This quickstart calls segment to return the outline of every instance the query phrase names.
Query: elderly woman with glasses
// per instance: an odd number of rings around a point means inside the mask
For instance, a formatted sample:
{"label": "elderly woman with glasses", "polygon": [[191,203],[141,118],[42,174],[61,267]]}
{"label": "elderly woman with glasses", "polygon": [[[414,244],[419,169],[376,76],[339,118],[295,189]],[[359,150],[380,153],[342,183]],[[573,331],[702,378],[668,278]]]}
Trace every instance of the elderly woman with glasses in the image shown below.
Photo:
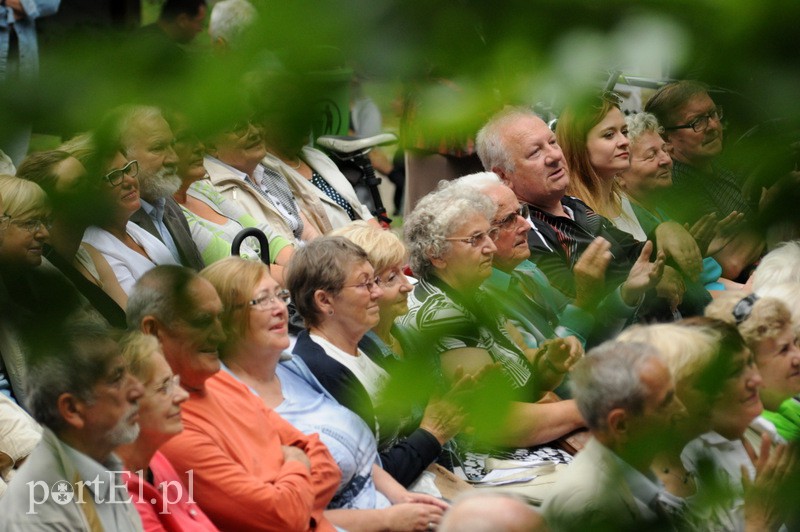
{"label": "elderly woman with glasses", "polygon": [[0,195],[4,199],[5,209],[4,216],[0,220],[0,228],[5,227],[4,237],[0,242],[0,261],[5,269],[29,269],[41,265],[44,243],[48,238],[51,224],[49,203],[43,190],[36,184],[13,176],[3,175],[0,178]]}
{"label": "elderly woman with glasses", "polygon": [[[491,199],[469,187],[447,186],[443,183],[439,190],[422,198],[405,222],[405,234],[410,253],[410,266],[420,280],[409,299],[410,312],[397,320],[406,354],[429,354],[428,366],[442,383],[456,379],[460,371],[475,375],[489,367],[498,368],[504,381],[493,400],[488,398],[482,408],[490,417],[505,421],[493,431],[475,431],[475,437],[485,443],[507,447],[530,447],[550,442],[584,425],[574,401],[538,402],[546,392],[559,384],[570,365],[570,353],[549,354],[547,349],[529,350],[516,341],[510,324],[479,287],[491,274],[497,229],[490,226],[496,209]],[[549,456],[566,461],[570,459],[551,449],[540,449]],[[502,412],[502,395],[509,399],[508,412]],[[493,404],[487,412],[485,404]]]}
{"label": "elderly woman with glasses", "polygon": [[[330,236],[343,236],[364,249],[381,282],[382,294],[377,300],[380,311],[379,322],[364,335],[358,346],[374,361],[392,375],[400,376],[410,367],[404,363],[405,357],[402,346],[396,336],[395,320],[408,312],[407,298],[413,287],[403,270],[407,260],[407,250],[395,233],[377,228],[363,221],[359,221],[333,231]],[[463,428],[464,414],[452,396],[433,398],[419,397],[418,404],[409,409],[409,404],[414,402],[407,390],[403,390],[403,410],[413,412],[394,428],[386,422],[381,424],[380,447],[383,467],[404,485],[410,485],[433,462],[438,458],[444,445]],[[465,378],[462,386],[467,385],[471,379]]]}
{"label": "elderly woman with glasses", "polygon": [[[627,137],[630,144],[630,166],[617,175],[617,183],[620,189],[620,197],[630,205],[628,221],[636,232],[651,234],[663,223],[670,219],[664,208],[667,204],[667,194],[672,186],[672,169],[671,146],[662,137],[663,130],[654,115],[647,113],[638,113],[624,118],[628,129]],[[743,214],[732,213],[720,221],[713,212],[691,227],[690,233],[695,239],[701,253],[704,257],[700,280],[708,290],[723,290],[727,288],[742,288],[739,284],[719,277],[723,268],[711,257],[724,247],[732,236],[731,232],[742,220]]]}
{"label": "elderly woman with glasses", "polygon": [[427,525],[437,524],[446,505],[432,497],[409,493],[378,465],[376,443],[370,428],[355,413],[341,405],[319,382],[300,358],[283,352],[290,345],[287,330],[289,293],[274,280],[265,264],[229,257],[206,268],[200,274],[216,288],[225,309],[222,319],[227,338],[221,349],[225,369],[251,389],[264,403],[301,431],[308,434],[317,433],[330,451],[342,473],[342,480],[336,493],[328,506],[326,517],[336,525],[349,530],[424,530]]}
{"label": "elderly woman with glasses", "polygon": [[158,449],[167,441],[182,431],[181,406],[190,396],[180,385],[179,377],[173,374],[155,337],[137,331],[127,334],[121,342],[122,355],[132,375],[141,382],[144,388],[144,394],[138,401],[139,435],[135,441],[117,448],[117,452],[129,472],[124,478],[131,498],[142,520],[144,531],[179,532],[185,530],[214,531],[218,530],[191,497],[191,491],[180,481],[181,477]]}
{"label": "elderly woman with glasses", "polygon": [[[0,315],[6,323],[12,323],[11,318],[21,318],[20,310],[25,309],[24,318],[30,317],[35,320],[58,319],[62,310],[66,312],[75,305],[80,305],[75,291],[68,282],[50,268],[42,267],[44,244],[48,238],[51,225],[49,203],[43,190],[35,183],[8,175],[0,175],[0,195],[3,199],[4,213],[0,211],[0,229],[5,228],[0,234],[0,308]],[[16,357],[4,351],[13,351],[5,346],[3,354],[15,366]],[[19,347],[15,338],[5,338],[14,344],[14,350]],[[15,368],[9,368],[13,374]],[[23,361],[20,354],[19,362]]]}
{"label": "elderly woman with glasses", "polygon": [[[138,278],[157,264],[178,264],[169,249],[157,238],[131,221],[131,216],[140,208],[139,184],[137,178],[139,162],[127,160],[120,149],[111,151],[108,160],[104,166],[102,179],[105,183],[97,192],[104,207],[103,217],[96,224],[86,229],[83,240],[102,254],[111,266],[122,289],[129,294]],[[98,148],[101,154],[103,148]]]}

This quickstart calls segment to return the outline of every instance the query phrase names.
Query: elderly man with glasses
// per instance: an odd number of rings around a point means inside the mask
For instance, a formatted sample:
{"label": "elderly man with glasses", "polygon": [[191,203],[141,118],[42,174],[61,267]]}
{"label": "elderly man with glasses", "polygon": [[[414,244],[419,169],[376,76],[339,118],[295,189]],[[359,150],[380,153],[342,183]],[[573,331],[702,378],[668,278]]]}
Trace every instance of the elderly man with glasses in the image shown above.
{"label": "elderly man with glasses", "polygon": [[[653,114],[664,128],[663,138],[672,146],[673,169],[672,173],[673,185],[669,193],[669,202],[662,207],[675,219],[693,224],[706,215],[714,214],[720,220],[734,212],[743,213],[747,222],[754,222],[758,205],[743,194],[742,179],[729,169],[719,165],[718,160],[723,148],[723,109],[710,98],[708,85],[695,81],[683,80],[665,85],[648,100],[644,110]],[[742,230],[715,257],[723,267],[723,277],[736,280],[759,257],[763,247],[763,237],[752,230]]]}
{"label": "elderly man with glasses", "polygon": [[548,339],[575,337],[584,346],[595,329],[604,331],[604,336],[612,336],[622,328],[635,309],[623,303],[619,289],[598,303],[594,294],[603,290],[605,270],[611,257],[606,254],[605,245],[600,242],[592,245],[577,262],[573,272],[576,277],[577,298],[571,299],[552,286],[547,276],[530,258],[527,235],[531,228],[529,206],[524,203],[520,204],[513,191],[493,172],[480,172],[458,178],[455,182],[460,186],[473,186],[492,200],[497,210],[491,222],[493,227],[499,230],[490,276],[481,287],[503,305],[502,312],[518,326],[528,347],[537,347]]}

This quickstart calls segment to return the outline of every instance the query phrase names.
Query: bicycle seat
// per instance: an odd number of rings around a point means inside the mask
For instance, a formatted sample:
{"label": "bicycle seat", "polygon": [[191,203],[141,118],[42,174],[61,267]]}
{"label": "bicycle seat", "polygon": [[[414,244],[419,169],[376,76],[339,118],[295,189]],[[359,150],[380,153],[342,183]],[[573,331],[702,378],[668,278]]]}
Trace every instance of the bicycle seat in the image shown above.
{"label": "bicycle seat", "polygon": [[345,155],[369,149],[378,146],[396,143],[398,139],[395,134],[387,133],[384,133],[369,137],[349,136],[335,136],[329,135],[317,137],[316,143],[320,146],[336,153]]}

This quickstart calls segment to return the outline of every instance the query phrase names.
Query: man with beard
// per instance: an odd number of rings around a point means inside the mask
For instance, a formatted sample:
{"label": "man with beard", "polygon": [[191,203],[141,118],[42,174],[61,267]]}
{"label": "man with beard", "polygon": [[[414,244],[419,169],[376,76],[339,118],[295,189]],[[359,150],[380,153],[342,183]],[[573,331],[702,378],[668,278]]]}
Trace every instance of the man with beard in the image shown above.
{"label": "man with beard", "polygon": [[180,188],[181,180],[177,173],[178,157],[174,149],[174,136],[167,122],[163,117],[160,110],[154,107],[136,106],[121,111],[118,124],[120,140],[128,160],[137,160],[139,167],[139,191],[141,198],[141,208],[132,215],[130,220],[160,239],[169,249],[177,261],[181,264],[199,271],[205,266],[200,252],[192,239],[191,231],[180,207],[171,196]]}
{"label": "man with beard", "polygon": [[[644,110],[655,115],[664,129],[663,139],[672,145],[673,168],[672,173],[673,184],[668,193],[667,203],[660,206],[673,218],[685,223],[694,223],[704,215],[715,213],[719,220],[734,212],[743,213],[747,221],[753,224],[757,207],[743,195],[741,178],[729,169],[717,164],[723,148],[722,108],[716,105],[708,94],[709,86],[696,81],[685,80],[667,84],[656,92],[648,101]],[[723,277],[735,280],[758,259],[763,248],[763,237],[746,227],[737,233],[715,257],[723,268]]]}
{"label": "man with beard", "polygon": [[120,445],[134,441],[138,435],[138,401],[143,395],[143,385],[129,373],[115,341],[101,322],[83,317],[67,319],[60,327],[48,330],[46,335],[34,327],[27,336],[30,346],[27,381],[28,391],[27,405],[34,418],[45,427],[41,442],[18,471],[0,502],[0,529],[11,531],[38,529],[142,531],[141,522],[118,475],[125,468],[112,451]]}

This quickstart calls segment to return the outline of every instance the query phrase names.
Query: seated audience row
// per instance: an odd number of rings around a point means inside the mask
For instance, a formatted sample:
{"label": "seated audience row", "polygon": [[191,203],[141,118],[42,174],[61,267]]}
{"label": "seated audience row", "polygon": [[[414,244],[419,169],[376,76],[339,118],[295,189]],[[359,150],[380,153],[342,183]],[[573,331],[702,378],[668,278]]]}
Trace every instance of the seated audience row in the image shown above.
{"label": "seated audience row", "polygon": [[[606,96],[564,111],[554,132],[527,109],[512,108],[491,118],[476,139],[487,172],[462,177],[422,198],[405,221],[405,242],[379,228],[330,159],[305,144],[307,132],[271,107],[200,142],[184,118],[169,119],[154,107],[123,107],[108,115],[96,130],[70,140],[58,151],[31,154],[15,176],[0,176],[0,296],[3,312],[0,324],[0,412],[16,420],[5,440],[22,443],[18,449],[0,450],[8,491],[0,500],[2,524],[13,531],[35,523],[79,529],[431,530],[448,521],[438,485],[445,467],[479,486],[498,460],[527,469],[542,460],[559,464],[543,496],[545,519],[556,530],[650,526],[731,530],[773,528],[795,521],[796,438],[800,368],[795,309],[798,286],[776,284],[768,270],[753,295],[732,280],[715,283],[714,300],[703,285],[747,269],[755,251],[739,210],[685,220],[651,190],[671,179],[670,138],[686,156],[690,133],[719,134],[721,111],[690,83],[684,95],[700,115],[665,114],[663,127],[648,113],[624,119],[616,101]],[[270,250],[244,244],[241,257],[228,257],[232,239],[246,226],[266,233]],[[305,322],[289,354],[290,311]],[[131,330],[120,344],[108,325]],[[565,449],[577,431],[589,439]],[[39,445],[39,432],[20,406],[44,427]],[[792,243],[774,253],[791,254]]]}

